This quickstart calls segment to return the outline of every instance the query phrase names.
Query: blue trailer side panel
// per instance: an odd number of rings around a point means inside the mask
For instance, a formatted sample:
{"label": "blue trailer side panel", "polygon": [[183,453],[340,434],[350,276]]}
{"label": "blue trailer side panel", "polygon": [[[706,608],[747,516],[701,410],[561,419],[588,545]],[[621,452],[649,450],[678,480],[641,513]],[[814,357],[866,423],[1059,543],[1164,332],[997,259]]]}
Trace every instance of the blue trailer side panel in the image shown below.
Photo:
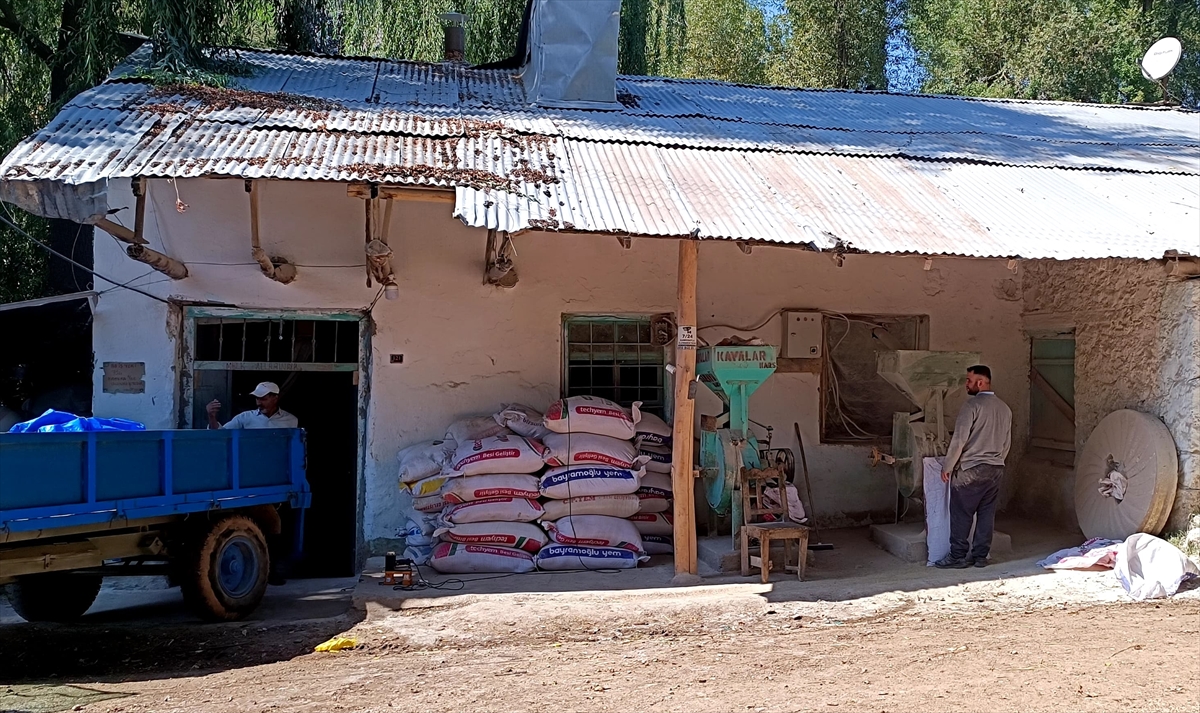
{"label": "blue trailer side panel", "polygon": [[299,429],[262,430],[170,431],[0,434],[0,531],[15,532],[107,522],[116,519],[133,519],[285,502],[299,508],[307,507],[311,498],[305,476],[304,432]]}

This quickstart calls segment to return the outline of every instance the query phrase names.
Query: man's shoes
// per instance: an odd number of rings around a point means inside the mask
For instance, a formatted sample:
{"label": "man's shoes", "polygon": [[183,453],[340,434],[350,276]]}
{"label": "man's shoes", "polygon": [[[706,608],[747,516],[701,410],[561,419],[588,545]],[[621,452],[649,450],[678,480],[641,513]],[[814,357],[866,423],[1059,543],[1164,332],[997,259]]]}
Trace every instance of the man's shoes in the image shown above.
{"label": "man's shoes", "polygon": [[983,568],[987,566],[988,562],[987,558],[979,558],[972,561],[972,565],[976,568]]}
{"label": "man's shoes", "polygon": [[970,567],[972,563],[968,559],[957,558],[947,555],[947,556],[935,562],[934,566],[941,569],[964,569]]}

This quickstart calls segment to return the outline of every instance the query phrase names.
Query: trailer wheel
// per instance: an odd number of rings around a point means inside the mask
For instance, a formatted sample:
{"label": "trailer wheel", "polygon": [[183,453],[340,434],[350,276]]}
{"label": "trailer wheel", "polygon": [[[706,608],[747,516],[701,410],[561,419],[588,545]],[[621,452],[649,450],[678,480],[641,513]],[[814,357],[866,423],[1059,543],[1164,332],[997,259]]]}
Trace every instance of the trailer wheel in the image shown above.
{"label": "trailer wheel", "polygon": [[69,622],[78,619],[92,606],[99,592],[102,582],[102,576],[65,572],[21,576],[9,588],[10,603],[17,614],[28,622]]}
{"label": "trailer wheel", "polygon": [[258,525],[250,518],[240,515],[229,515],[215,521],[186,548],[184,561],[180,570],[182,591],[186,602],[202,618],[213,621],[231,621],[243,618],[257,607],[266,591],[269,568],[269,556],[265,539]]}

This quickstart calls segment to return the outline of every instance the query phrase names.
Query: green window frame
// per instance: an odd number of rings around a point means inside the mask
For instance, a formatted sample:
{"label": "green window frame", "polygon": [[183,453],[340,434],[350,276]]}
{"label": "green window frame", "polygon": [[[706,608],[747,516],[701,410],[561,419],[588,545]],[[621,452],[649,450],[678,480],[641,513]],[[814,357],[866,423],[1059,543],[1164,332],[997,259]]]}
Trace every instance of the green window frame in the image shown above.
{"label": "green window frame", "polygon": [[641,400],[643,410],[662,416],[666,405],[668,383],[665,372],[666,356],[664,347],[652,344],[651,316],[563,315],[562,396],[590,395],[609,399],[625,406]]}

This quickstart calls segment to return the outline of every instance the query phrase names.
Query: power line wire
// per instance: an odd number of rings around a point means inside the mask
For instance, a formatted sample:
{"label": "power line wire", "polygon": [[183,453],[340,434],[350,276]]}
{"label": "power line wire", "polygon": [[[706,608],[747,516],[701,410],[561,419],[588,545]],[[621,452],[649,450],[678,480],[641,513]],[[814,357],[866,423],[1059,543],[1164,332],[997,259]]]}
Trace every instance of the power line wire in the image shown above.
{"label": "power line wire", "polygon": [[0,215],[0,220],[18,234],[55,256],[115,286],[132,291],[165,304],[171,303],[167,300],[134,287],[116,281],[101,274],[90,268],[55,250],[29,234],[4,215]]}

